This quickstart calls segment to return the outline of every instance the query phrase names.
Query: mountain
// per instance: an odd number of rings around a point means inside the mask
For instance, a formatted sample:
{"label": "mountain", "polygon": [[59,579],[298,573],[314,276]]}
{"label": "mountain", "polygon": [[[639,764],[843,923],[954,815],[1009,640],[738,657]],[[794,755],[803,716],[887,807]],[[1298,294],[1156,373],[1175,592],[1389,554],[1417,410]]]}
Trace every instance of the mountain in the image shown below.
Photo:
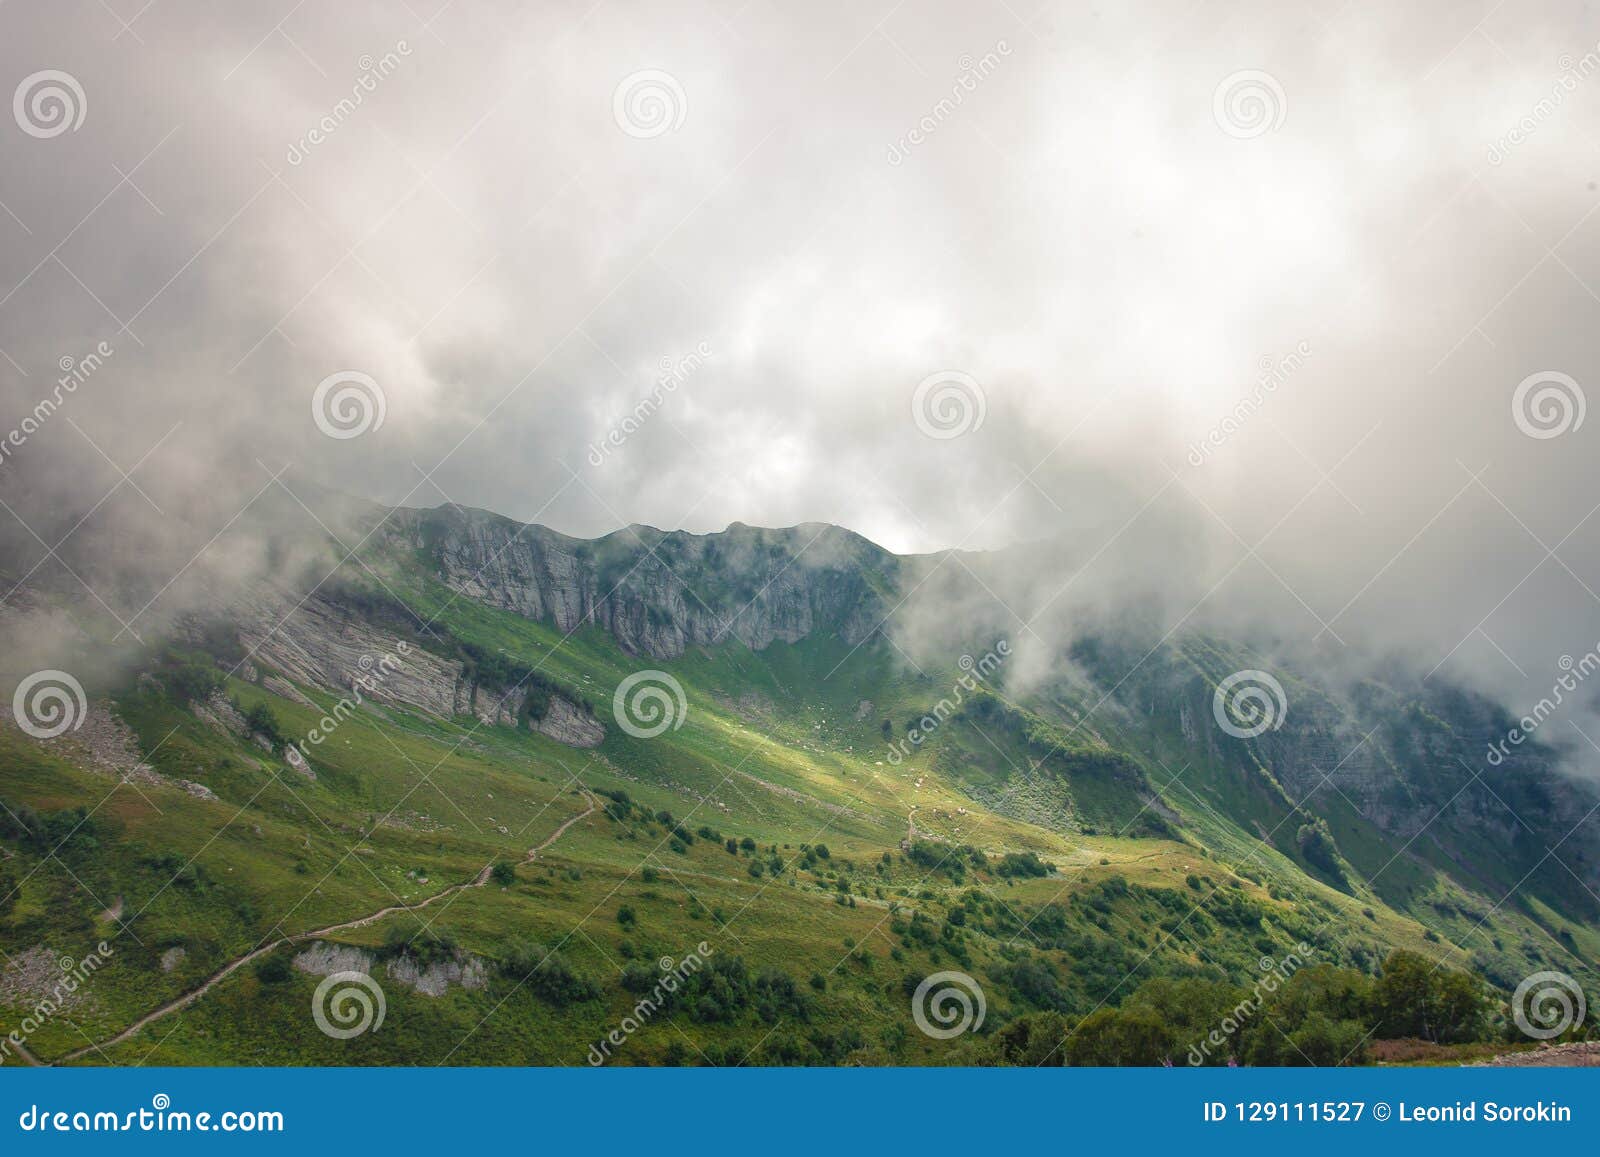
{"label": "mountain", "polygon": [[[696,535],[634,526],[591,541],[447,505],[433,510],[358,508],[314,551],[268,553],[296,559],[135,641],[108,639],[81,605],[35,582],[15,598],[14,619],[73,623],[59,669],[85,688],[72,728],[42,739],[27,706],[1,729],[0,1008],[16,1018],[53,1000],[28,1037],[33,1057],[91,1063],[594,1063],[680,1063],[984,1063],[1073,1053],[1072,1034],[1157,981],[1247,986],[1288,959],[1374,976],[1402,949],[1503,996],[1541,969],[1588,980],[1600,941],[1600,847],[1587,820],[1600,793],[1562,772],[1558,753],[1530,742],[1496,766],[1483,757],[1515,722],[1482,697],[1398,672],[1354,678],[1277,661],[1244,642],[1127,617],[1046,618],[1052,591],[1014,582],[1039,551],[900,557],[843,528],[819,524]],[[306,1014],[324,976],[366,975],[386,1009],[383,1024],[345,1040]],[[952,1042],[907,1013],[925,978],[954,970],[981,995],[985,1021]],[[77,992],[51,996],[62,959],[105,961]]]}

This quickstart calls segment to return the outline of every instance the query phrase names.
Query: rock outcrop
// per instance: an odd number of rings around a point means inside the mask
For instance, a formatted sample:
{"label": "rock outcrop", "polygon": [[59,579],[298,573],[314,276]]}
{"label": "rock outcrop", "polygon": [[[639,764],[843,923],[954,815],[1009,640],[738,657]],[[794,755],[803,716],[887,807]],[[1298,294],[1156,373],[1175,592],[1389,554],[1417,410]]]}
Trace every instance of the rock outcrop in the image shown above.
{"label": "rock outcrop", "polygon": [[822,629],[858,644],[878,629],[888,608],[880,592],[892,588],[899,560],[860,536],[832,525],[808,524],[775,531],[734,524],[720,534],[696,535],[635,525],[593,541],[572,539],[543,527],[521,524],[481,511],[444,506],[431,511],[405,512],[390,524],[405,546],[429,552],[444,583],[462,596],[544,622],[565,633],[591,622],[612,634],[631,653],[671,659],[688,648],[737,640],[758,651],[777,641],[796,642]]}

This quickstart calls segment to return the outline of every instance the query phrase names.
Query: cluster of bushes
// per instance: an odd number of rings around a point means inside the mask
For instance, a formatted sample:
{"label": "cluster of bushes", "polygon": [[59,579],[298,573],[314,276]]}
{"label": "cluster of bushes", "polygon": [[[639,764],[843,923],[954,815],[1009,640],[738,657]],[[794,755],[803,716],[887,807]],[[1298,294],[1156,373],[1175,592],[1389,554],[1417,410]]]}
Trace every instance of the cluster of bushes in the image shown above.
{"label": "cluster of bushes", "polygon": [[[992,1046],[995,1063],[1090,1066],[1191,1065],[1336,1066],[1366,1063],[1370,1039],[1412,1038],[1446,1045],[1492,1038],[1491,995],[1468,973],[1439,968],[1415,952],[1391,952],[1378,976],[1325,964],[1269,972],[1250,987],[1200,978],[1160,978],[1146,981],[1116,1008],[1101,1008],[1079,1020],[1055,1011],[1025,1015],[995,1034]],[[1032,987],[1046,1003],[1055,977],[1035,966],[1018,964],[1003,979],[1015,988]]]}
{"label": "cluster of bushes", "polygon": [[523,985],[538,998],[557,1008],[599,999],[601,990],[598,984],[577,972],[560,953],[530,938],[516,936],[502,947],[500,969],[503,975]]}
{"label": "cluster of bushes", "polygon": [[[741,956],[719,956],[697,971],[682,978],[674,992],[662,992],[662,1007],[672,1012],[681,1011],[697,1023],[732,1025],[747,1019],[752,1012],[763,1024],[777,1024],[780,1020],[809,1021],[812,1009],[811,1000],[792,976],[775,969],[764,969],[752,975]],[[632,964],[624,971],[623,986],[632,993],[641,994],[652,991],[662,975],[647,965]]]}
{"label": "cluster of bushes", "polygon": [[910,863],[929,871],[936,871],[957,883],[964,881],[969,863],[973,868],[983,869],[988,867],[988,860],[982,850],[970,845],[951,846],[923,840],[913,840],[906,849],[905,856]]}
{"label": "cluster of bushes", "polygon": [[400,924],[391,927],[386,934],[384,943],[377,953],[380,960],[396,959],[403,956],[413,959],[423,968],[454,959],[459,953],[459,945],[453,933],[445,928]]}
{"label": "cluster of bushes", "polygon": [[504,654],[463,640],[451,640],[453,652],[464,664],[464,674],[473,686],[501,692],[520,687],[525,692],[519,722],[543,720],[548,713],[551,701],[558,694],[577,704],[588,714],[594,714],[593,706],[587,697],[525,664],[515,661]]}
{"label": "cluster of bushes", "polygon": [[1031,851],[1019,853],[1006,853],[1001,859],[995,869],[998,875],[1005,878],[1034,878],[1048,876],[1052,870],[1051,866]]}
{"label": "cluster of bushes", "polygon": [[154,678],[159,682],[170,698],[182,704],[204,701],[223,686],[223,677],[214,660],[205,655],[202,661],[172,650],[166,650],[153,669]]}
{"label": "cluster of bushes", "polygon": [[607,816],[619,824],[638,824],[646,834],[654,834],[657,824],[669,835],[671,851],[684,855],[698,838],[721,843],[722,833],[706,825],[702,825],[693,833],[664,808],[653,813],[646,807],[633,801],[626,791],[618,789],[598,793],[609,800],[603,807]]}
{"label": "cluster of bushes", "polygon": [[13,803],[0,799],[0,838],[14,841],[26,849],[42,854],[57,850],[93,851],[99,848],[103,839],[111,837],[114,833],[108,824],[82,807],[40,813],[25,804]]}

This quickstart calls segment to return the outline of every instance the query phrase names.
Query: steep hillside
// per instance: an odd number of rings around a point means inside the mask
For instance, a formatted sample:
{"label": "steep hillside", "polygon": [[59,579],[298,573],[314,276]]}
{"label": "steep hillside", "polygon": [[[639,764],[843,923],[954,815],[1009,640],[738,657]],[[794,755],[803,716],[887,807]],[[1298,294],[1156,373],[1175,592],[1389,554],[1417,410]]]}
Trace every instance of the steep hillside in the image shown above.
{"label": "steep hillside", "polygon": [[[949,624],[966,645],[934,659],[905,652],[898,615],[929,569],[832,526],[695,535],[633,527],[591,542],[453,507],[369,514],[359,555],[327,574],[235,597],[225,612],[191,616],[158,641],[112,643],[47,591],[31,597],[83,626],[61,669],[83,674],[84,724],[42,739],[16,719],[0,727],[0,1009],[8,1021],[38,1009],[54,969],[105,946],[103,966],[27,1034],[33,1057],[78,1063],[596,1063],[647,1063],[997,1063],[1041,1014],[1082,1023],[1158,977],[1248,984],[1285,958],[1374,972],[1399,948],[1507,990],[1540,968],[1588,978],[1599,948],[1595,836],[1581,821],[1600,798],[1558,774],[1553,753],[1532,747],[1492,770],[1481,753],[1508,721],[1488,704],[1444,687],[1320,686],[1313,672],[1272,671],[1285,696],[1264,728],[1219,712],[1219,689],[1267,664],[1237,643],[1182,633],[1151,647],[1130,635],[1080,634],[1045,676],[1018,674],[1019,640],[994,633],[983,614]],[[323,976],[354,971],[381,993],[384,1022],[346,1040],[309,1015]],[[909,1015],[921,980],[956,970],[983,994],[984,1019],[948,1040]]]}

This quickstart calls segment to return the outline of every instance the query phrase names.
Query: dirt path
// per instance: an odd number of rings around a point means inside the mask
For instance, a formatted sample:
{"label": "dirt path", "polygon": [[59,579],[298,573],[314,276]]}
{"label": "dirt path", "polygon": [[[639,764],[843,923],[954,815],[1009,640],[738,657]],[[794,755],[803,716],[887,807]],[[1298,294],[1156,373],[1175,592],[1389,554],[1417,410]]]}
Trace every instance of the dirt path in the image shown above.
{"label": "dirt path", "polygon": [[[64,1055],[54,1064],[75,1060],[91,1052],[125,1042],[150,1024],[197,1001],[218,984],[246,965],[285,946],[365,927],[394,914],[418,911],[465,890],[482,887],[488,883],[493,867],[492,863],[485,866],[471,882],[451,886],[415,904],[392,905],[365,916],[337,924],[282,937],[232,961],[198,987],[138,1019],[126,1029],[109,1039],[86,1046]],[[587,801],[586,808],[566,821],[541,843],[527,851],[524,862],[534,860],[539,853],[553,844],[575,824],[593,814],[598,809],[598,801],[586,788],[579,789]]]}
{"label": "dirt path", "polygon": [[1504,1067],[1600,1067],[1600,1042],[1589,1041],[1554,1046],[1546,1044],[1537,1049],[1498,1056],[1480,1063],[1487,1066]]}

